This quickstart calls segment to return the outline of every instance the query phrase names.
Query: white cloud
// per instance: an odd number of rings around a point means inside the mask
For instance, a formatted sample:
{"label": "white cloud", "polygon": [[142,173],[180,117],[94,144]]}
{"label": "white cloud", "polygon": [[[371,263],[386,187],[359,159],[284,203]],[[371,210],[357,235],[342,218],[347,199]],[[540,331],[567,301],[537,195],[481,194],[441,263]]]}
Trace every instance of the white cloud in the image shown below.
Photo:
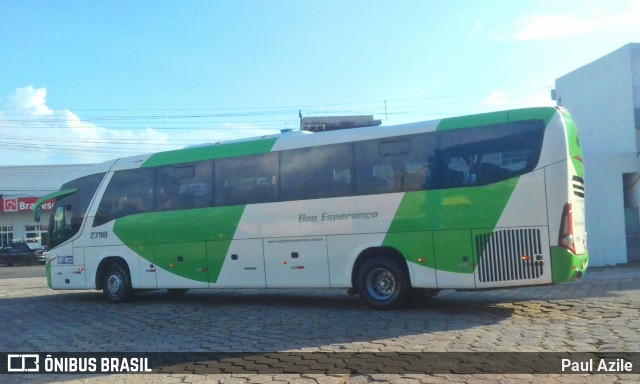
{"label": "white cloud", "polygon": [[8,103],[0,114],[0,133],[4,140],[0,145],[3,149],[0,161],[3,165],[10,164],[16,165],[58,163],[82,163],[103,161],[113,157],[117,157],[127,152],[120,140],[121,138],[138,139],[140,146],[136,148],[141,151],[156,150],[150,146],[145,144],[145,139],[149,137],[154,144],[161,144],[167,141],[166,135],[151,131],[137,132],[122,130],[107,129],[83,120],[69,110],[51,110],[46,103],[47,88],[36,88],[28,86],[16,89],[8,99]]}
{"label": "white cloud", "polygon": [[21,111],[27,111],[35,115],[49,115],[53,112],[46,106],[46,94],[47,92],[45,88],[34,89],[33,85],[22,88],[18,88],[9,98],[9,101],[7,106],[10,110],[12,108]]}
{"label": "white cloud", "polygon": [[495,90],[482,100],[481,104],[483,112],[522,108],[549,106],[556,106],[555,102],[551,98],[548,90],[536,90],[536,92],[512,90],[514,91]]}
{"label": "white cloud", "polygon": [[482,105],[486,106],[491,108],[496,107],[500,108],[506,106],[508,102],[505,91],[500,90],[496,90],[487,97],[482,101]]}
{"label": "white cloud", "polygon": [[519,17],[509,24],[494,31],[494,37],[499,40],[510,40],[523,41],[542,40],[572,36],[583,36],[606,31],[637,30],[640,18],[640,0],[629,0],[625,2],[616,2],[612,1],[603,3],[579,2],[570,12],[554,13],[537,13]]}
{"label": "white cloud", "polygon": [[595,20],[581,19],[566,15],[534,15],[530,16],[526,16],[514,23],[516,30],[513,34],[513,38],[517,40],[541,40],[559,37],[576,35],[587,32],[596,28],[598,23]]}
{"label": "white cloud", "polygon": [[[194,129],[169,130],[165,131],[154,127],[131,127],[145,124],[145,116],[116,117],[117,124],[121,124],[122,119],[126,120],[123,128],[107,128],[85,120],[69,110],[51,110],[46,103],[47,88],[36,88],[29,86],[16,89],[14,93],[8,97],[8,102],[0,112],[0,137],[4,138],[0,144],[0,165],[20,165],[100,162],[113,158],[180,148],[187,145],[208,142],[214,142],[273,133],[247,124],[225,124],[222,130]],[[100,120],[104,119],[108,121],[112,116],[99,116]],[[164,126],[163,122],[158,122],[159,127]]]}

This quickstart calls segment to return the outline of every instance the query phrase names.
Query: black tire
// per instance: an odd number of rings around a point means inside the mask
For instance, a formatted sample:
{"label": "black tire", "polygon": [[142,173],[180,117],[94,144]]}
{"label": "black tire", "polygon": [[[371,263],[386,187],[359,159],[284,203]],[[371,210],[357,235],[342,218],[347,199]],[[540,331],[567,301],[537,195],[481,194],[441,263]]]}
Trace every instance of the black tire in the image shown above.
{"label": "black tire", "polygon": [[399,263],[388,257],[383,257],[377,256],[363,262],[358,269],[356,282],[358,291],[361,297],[371,306],[377,309],[388,310],[397,308],[403,303],[410,289],[409,279],[406,272]]}
{"label": "black tire", "polygon": [[119,263],[112,263],[107,268],[103,276],[103,292],[106,298],[111,302],[115,303],[128,302],[133,296],[133,290],[131,284],[131,279],[128,271]]}

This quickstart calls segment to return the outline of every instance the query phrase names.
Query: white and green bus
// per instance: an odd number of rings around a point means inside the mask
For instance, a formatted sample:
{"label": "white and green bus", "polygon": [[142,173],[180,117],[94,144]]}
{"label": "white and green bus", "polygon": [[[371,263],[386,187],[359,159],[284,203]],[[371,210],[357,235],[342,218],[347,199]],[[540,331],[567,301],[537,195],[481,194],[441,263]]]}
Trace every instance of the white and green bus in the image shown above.
{"label": "white and green bus", "polygon": [[59,191],[41,198],[35,206],[56,199],[50,219],[46,272],[51,289],[98,289],[112,302],[128,301],[136,290],[159,289],[180,293],[192,288],[345,288],[361,296],[369,305],[385,309],[397,307],[412,290],[433,296],[441,289],[483,289],[552,284],[576,280],[584,274],[588,263],[584,209],[584,167],[576,127],[567,110],[547,107],[512,110],[394,126],[365,127],[314,133],[299,131],[118,159],[93,166],[86,174],[63,185]]}

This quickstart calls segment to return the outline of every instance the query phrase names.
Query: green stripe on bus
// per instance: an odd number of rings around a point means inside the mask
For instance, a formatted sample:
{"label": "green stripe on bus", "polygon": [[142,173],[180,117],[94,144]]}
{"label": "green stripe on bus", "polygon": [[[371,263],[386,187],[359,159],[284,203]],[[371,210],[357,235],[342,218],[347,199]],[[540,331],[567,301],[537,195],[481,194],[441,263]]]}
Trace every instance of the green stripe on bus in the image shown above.
{"label": "green stripe on bus", "polygon": [[[470,273],[468,266],[458,266],[460,255],[454,255],[439,253],[434,255],[432,236],[431,231],[468,230],[485,230],[490,233],[496,226],[520,178],[517,177],[486,186],[460,188],[445,190],[422,191],[405,193],[404,197],[392,222],[383,242],[383,246],[392,247],[399,250],[409,262],[413,262],[420,265],[452,272]],[[407,244],[405,233],[423,232],[424,236],[416,236],[410,244]],[[426,259],[419,263],[418,259]]]}
{"label": "green stripe on bus", "polygon": [[128,216],[116,220],[113,231],[122,242],[133,251],[151,263],[170,272],[192,280],[216,282],[237,227],[244,211],[245,205],[165,212],[157,212]]}
{"label": "green stripe on bus", "polygon": [[268,139],[262,139],[222,144],[214,144],[158,153],[151,156],[143,163],[142,167],[148,167],[200,161],[222,158],[249,155],[270,152],[278,138],[270,138]]}
{"label": "green stripe on bus", "polygon": [[558,110],[552,107],[542,107],[538,108],[530,108],[515,110],[494,112],[465,116],[441,119],[436,131],[441,131],[455,129],[476,127],[525,120],[542,119],[546,126],[558,111]]}
{"label": "green stripe on bus", "polygon": [[584,167],[582,150],[579,141],[578,130],[575,123],[570,115],[565,110],[561,110],[567,135],[567,141],[570,159],[574,167],[577,176],[584,178]]}

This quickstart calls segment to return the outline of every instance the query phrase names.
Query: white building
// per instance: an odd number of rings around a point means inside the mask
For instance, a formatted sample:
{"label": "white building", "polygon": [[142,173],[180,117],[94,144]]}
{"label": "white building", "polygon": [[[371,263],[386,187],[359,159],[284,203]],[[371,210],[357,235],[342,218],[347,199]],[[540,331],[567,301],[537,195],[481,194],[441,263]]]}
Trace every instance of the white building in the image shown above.
{"label": "white building", "polygon": [[26,240],[42,241],[42,235],[46,234],[48,213],[45,205],[41,223],[36,223],[33,218],[32,207],[39,197],[58,190],[63,183],[70,180],[78,172],[88,168],[87,163],[77,165],[17,166],[0,167],[0,247],[4,247],[13,241]]}
{"label": "white building", "polygon": [[629,44],[556,80],[556,97],[558,104],[569,109],[578,127],[585,160],[587,230],[591,265],[598,266],[640,261],[640,223],[638,210],[640,200],[640,44]]}

